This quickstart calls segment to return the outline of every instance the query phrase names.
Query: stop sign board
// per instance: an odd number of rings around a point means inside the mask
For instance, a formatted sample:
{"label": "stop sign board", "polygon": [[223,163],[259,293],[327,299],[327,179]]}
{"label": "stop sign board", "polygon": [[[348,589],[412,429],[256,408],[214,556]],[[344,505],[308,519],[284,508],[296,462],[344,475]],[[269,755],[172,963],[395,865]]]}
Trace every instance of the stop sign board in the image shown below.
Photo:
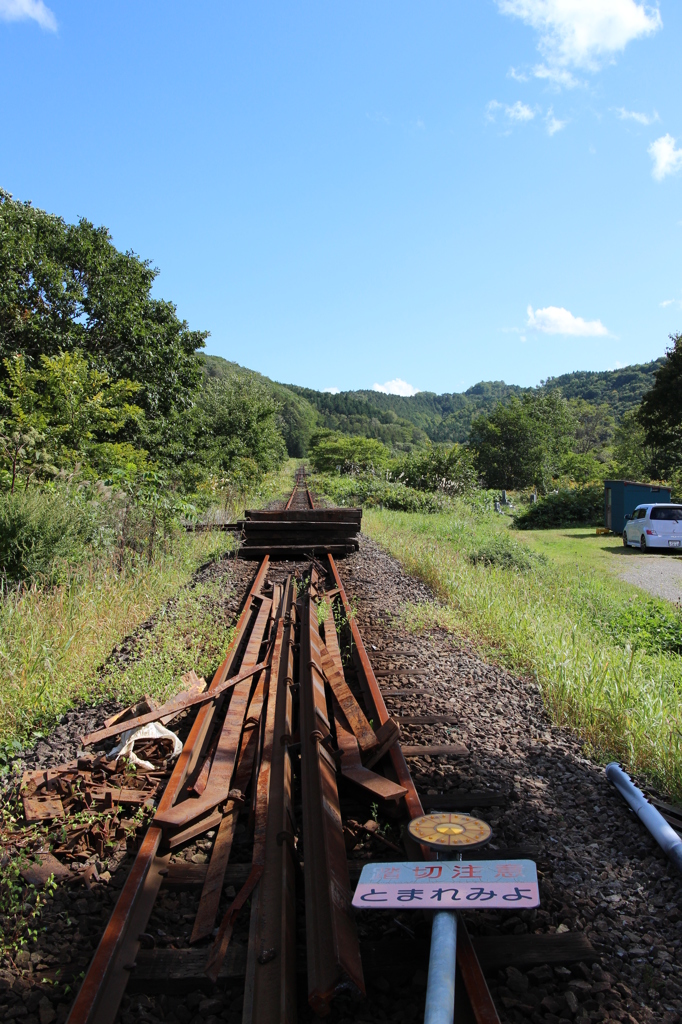
{"label": "stop sign board", "polygon": [[382,863],[364,865],[353,899],[353,906],[360,909],[383,908],[416,909],[525,909],[539,906],[540,902],[536,866],[531,860],[448,860],[446,861]]}

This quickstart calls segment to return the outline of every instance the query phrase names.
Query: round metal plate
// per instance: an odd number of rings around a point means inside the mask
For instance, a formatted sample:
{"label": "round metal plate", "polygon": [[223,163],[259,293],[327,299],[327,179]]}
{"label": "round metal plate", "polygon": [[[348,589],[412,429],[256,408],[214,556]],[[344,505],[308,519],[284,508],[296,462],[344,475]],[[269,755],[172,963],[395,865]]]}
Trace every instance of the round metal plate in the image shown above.
{"label": "round metal plate", "polygon": [[411,820],[408,827],[411,836],[419,842],[436,848],[473,849],[485,845],[492,837],[492,828],[485,822],[463,814],[451,813],[432,813]]}

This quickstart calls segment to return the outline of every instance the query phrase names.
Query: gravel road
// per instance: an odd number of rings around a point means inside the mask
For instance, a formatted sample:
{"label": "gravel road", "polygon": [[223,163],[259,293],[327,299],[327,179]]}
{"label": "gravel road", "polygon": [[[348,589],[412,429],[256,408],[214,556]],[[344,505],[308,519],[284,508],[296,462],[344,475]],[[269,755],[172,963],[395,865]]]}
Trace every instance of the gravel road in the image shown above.
{"label": "gravel road", "polygon": [[674,603],[682,604],[682,558],[673,556],[666,553],[660,554],[642,554],[627,559],[627,567],[618,574],[620,579],[637,586],[645,590],[654,596],[666,599]]}

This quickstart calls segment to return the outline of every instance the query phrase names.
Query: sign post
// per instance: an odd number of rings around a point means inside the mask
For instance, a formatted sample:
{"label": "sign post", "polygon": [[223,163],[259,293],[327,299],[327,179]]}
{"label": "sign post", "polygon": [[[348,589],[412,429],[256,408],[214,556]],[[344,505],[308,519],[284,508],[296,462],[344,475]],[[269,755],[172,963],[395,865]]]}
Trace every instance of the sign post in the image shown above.
{"label": "sign post", "polygon": [[437,850],[437,861],[365,864],[353,900],[354,907],[364,909],[430,909],[435,911],[432,929],[424,1024],[452,1024],[454,1013],[458,909],[506,909],[531,908],[539,905],[539,892],[535,864],[531,861],[462,860],[462,854],[479,848],[489,841],[493,832],[487,823],[464,814],[436,813],[413,819],[407,827],[414,839]]}

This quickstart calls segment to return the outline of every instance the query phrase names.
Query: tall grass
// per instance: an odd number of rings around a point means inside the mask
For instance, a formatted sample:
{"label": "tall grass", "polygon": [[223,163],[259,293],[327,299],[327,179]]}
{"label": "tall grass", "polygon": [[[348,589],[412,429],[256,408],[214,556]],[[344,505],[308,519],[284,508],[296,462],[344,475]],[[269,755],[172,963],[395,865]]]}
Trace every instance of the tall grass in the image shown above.
{"label": "tall grass", "polygon": [[5,593],[0,604],[0,740],[25,737],[52,724],[56,717],[78,702],[103,698],[96,671],[119,641],[148,618],[189,580],[194,570],[226,547],[225,535],[207,533],[180,537],[172,553],[161,554],[148,566],[143,558],[131,558],[122,571],[109,559],[73,569],[61,585],[46,588],[35,583],[28,589],[16,588]]}
{"label": "tall grass", "polygon": [[[5,749],[51,727],[65,711],[82,701],[95,702],[108,696],[131,701],[146,693],[163,698],[180,688],[180,676],[190,668],[205,674],[215,668],[229,639],[229,624],[211,613],[219,585],[209,581],[183,591],[198,567],[226,552],[233,544],[230,534],[210,531],[193,533],[180,532],[168,550],[158,550],[150,564],[145,555],[127,551],[122,567],[117,553],[103,555],[93,550],[88,560],[80,549],[76,562],[66,562],[47,580],[36,576],[30,585],[4,586],[0,594],[0,763]],[[137,647],[134,664],[127,672],[100,672],[114,646],[157,612],[157,622]],[[282,495],[291,485],[291,464],[286,464],[247,493],[230,497],[235,511],[249,505],[257,506]],[[165,607],[173,596],[178,598],[170,612]]]}
{"label": "tall grass", "polygon": [[[635,625],[644,610],[675,626],[674,614],[664,603],[642,597],[633,603],[633,590],[616,580],[601,579],[596,573],[535,556],[491,516],[473,514],[462,504],[456,513],[430,516],[371,510],[364,513],[364,530],[434,590],[442,604],[411,607],[408,617],[416,628],[437,623],[459,637],[473,641],[490,657],[535,677],[542,689],[547,708],[556,722],[570,726],[587,740],[598,757],[619,759],[632,769],[645,773],[672,793],[682,794],[682,656],[657,649],[655,642],[637,645]],[[482,553],[504,549],[506,557],[481,558]],[[633,623],[632,638],[628,634],[628,623]]]}

